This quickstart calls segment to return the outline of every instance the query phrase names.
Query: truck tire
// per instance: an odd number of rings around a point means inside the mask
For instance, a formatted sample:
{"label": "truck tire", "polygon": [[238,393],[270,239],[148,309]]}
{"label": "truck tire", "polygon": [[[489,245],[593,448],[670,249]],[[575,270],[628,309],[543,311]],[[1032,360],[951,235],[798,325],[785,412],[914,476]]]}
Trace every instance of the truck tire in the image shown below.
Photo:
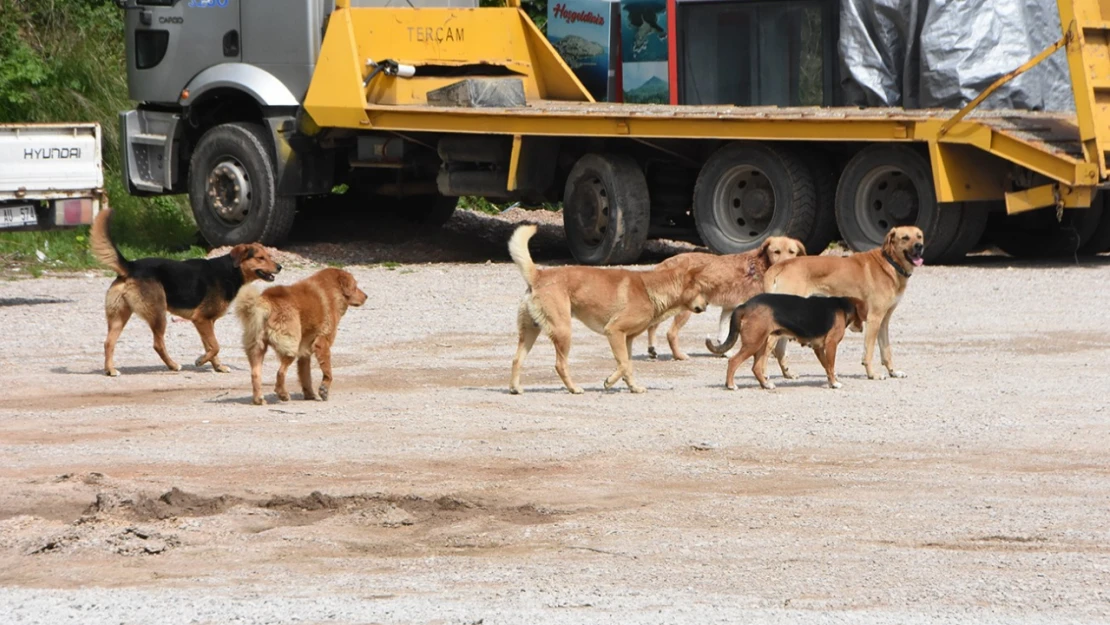
{"label": "truck tire", "polygon": [[819,255],[839,236],[835,211],[835,197],[837,182],[836,170],[828,155],[818,151],[805,151],[798,154],[807,162],[814,180],[817,202],[812,231],[808,239],[803,241],[808,255]]}
{"label": "truck tire", "polygon": [[982,239],[987,226],[990,209],[990,204],[985,202],[965,202],[959,210],[961,216],[955,238],[946,250],[933,262],[937,264],[957,264],[963,261],[967,254],[974,249]]}
{"label": "truck tire", "polygon": [[563,200],[564,229],[571,253],[578,262],[589,265],[627,264],[636,262],[643,250],[649,232],[650,201],[645,177],[642,170],[633,158],[617,154],[591,154],[581,156],[572,169],[565,185]]}
{"label": "truck tire", "polygon": [[720,254],[739,253],[755,249],[769,236],[789,236],[804,242],[812,235],[817,208],[817,199],[813,175],[804,161],[788,148],[753,142],[732,142],[712,154],[699,173],[694,189],[693,212],[696,226],[703,243],[713,251]]}
{"label": "truck tire", "polygon": [[836,217],[841,235],[850,248],[858,252],[872,249],[881,245],[888,231],[895,226],[915,225],[923,231],[925,243],[924,261],[931,263],[940,258],[957,237],[961,215],[958,206],[942,206],[937,202],[930,164],[926,157],[912,147],[900,145],[874,144],[861,150],[849,161],[841,175],[836,194]]}
{"label": "truck tire", "polygon": [[260,124],[238,122],[218,125],[204,133],[194,149],[190,163],[188,186],[190,202],[197,225],[203,237],[213,246],[258,242],[272,246],[284,242],[291,228],[296,210],[295,197],[278,195],[274,163],[270,146],[270,139]]}
{"label": "truck tire", "polygon": [[1093,201],[1093,205],[1101,206],[1102,213],[1097,225],[1090,237],[1079,249],[1079,255],[1092,255],[1104,253],[1110,251],[1110,210],[1108,206],[1110,202],[1110,193],[1099,193]]}
{"label": "truck tire", "polygon": [[1001,213],[991,221],[988,234],[991,242],[1007,254],[1016,258],[1037,259],[1060,257],[1072,257],[1078,255],[1085,244],[1092,239],[1102,219],[1103,207],[1094,202],[1090,208],[1084,209],[1064,210],[1062,221],[1056,221],[1055,208],[1045,208],[1010,216]]}

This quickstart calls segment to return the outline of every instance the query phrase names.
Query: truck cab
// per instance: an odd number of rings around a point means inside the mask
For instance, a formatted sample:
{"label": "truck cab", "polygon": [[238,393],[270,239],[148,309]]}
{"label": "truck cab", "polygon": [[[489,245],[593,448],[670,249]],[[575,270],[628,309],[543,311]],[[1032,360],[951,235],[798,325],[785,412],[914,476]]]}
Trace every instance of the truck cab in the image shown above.
{"label": "truck cab", "polygon": [[[335,149],[336,137],[305,137],[301,106],[315,69],[328,19],[335,8],[335,0],[117,0],[125,13],[127,69],[130,99],[140,102],[136,109],[121,113],[120,126],[124,179],[132,195],[188,194],[201,233],[213,246],[254,240],[276,245],[287,236],[300,197],[327,194],[336,183],[375,179],[377,184],[357,184],[352,195],[386,209],[407,195],[411,217],[431,224],[449,219],[456,200],[433,193],[437,164],[434,153],[411,159],[405,167],[352,176],[345,149]],[[477,6],[476,0],[410,0],[402,6]],[[383,7],[398,4],[398,0],[355,0],[354,6]],[[391,195],[375,195],[364,189],[383,189]]]}

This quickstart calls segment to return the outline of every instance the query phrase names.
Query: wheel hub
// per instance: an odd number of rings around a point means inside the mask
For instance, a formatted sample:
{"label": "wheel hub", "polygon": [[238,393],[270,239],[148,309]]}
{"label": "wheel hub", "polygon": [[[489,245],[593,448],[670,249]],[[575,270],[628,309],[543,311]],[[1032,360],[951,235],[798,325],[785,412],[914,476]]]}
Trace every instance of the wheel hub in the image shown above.
{"label": "wheel hub", "polygon": [[610,202],[606,188],[599,179],[593,178],[581,186],[576,198],[576,203],[579,208],[576,221],[578,229],[582,234],[583,240],[587,245],[594,246],[600,245],[604,241],[609,224],[610,212]]}
{"label": "wheel hub", "polygon": [[209,204],[216,215],[221,219],[230,223],[241,223],[246,217],[250,207],[251,189],[249,177],[243,167],[238,163],[232,160],[227,160],[219,163],[212,169],[207,180]]}
{"label": "wheel hub", "polygon": [[775,193],[770,181],[759,169],[749,165],[737,165],[720,178],[714,193],[714,206],[722,232],[732,239],[745,242],[757,240],[767,231],[773,218],[776,204]]}
{"label": "wheel hub", "polygon": [[856,195],[856,215],[858,223],[870,240],[881,242],[891,227],[914,224],[918,220],[920,205],[920,195],[911,178],[902,171],[893,167],[880,167],[871,171],[863,178]]}

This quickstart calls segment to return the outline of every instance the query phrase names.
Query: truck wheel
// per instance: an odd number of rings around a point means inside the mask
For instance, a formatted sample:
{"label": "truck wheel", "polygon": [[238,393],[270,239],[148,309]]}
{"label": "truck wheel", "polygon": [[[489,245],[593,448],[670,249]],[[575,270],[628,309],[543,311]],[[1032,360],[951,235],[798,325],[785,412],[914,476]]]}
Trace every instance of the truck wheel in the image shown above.
{"label": "truck wheel", "polygon": [[589,265],[626,264],[634,262],[639,258],[647,239],[649,227],[650,202],[645,176],[636,161],[629,156],[614,154],[586,154],[577,161],[567,179],[563,200],[564,228],[571,253],[578,262]]}
{"label": "truck wheel", "polygon": [[808,254],[813,255],[821,254],[838,235],[835,210],[835,197],[837,181],[836,169],[825,153],[808,151],[799,153],[808,165],[814,179],[817,202],[813,228],[809,238],[803,241]]}
{"label": "truck wheel", "polygon": [[985,202],[964,202],[961,207],[952,206],[948,209],[959,211],[960,217],[955,238],[945,251],[933,262],[939,264],[956,264],[962,262],[966,256],[981,240],[986,229],[990,212],[990,204]]}
{"label": "truck wheel", "polygon": [[1090,208],[1084,209],[1065,210],[1061,221],[1056,221],[1055,208],[1046,208],[1010,216],[1002,214],[993,219],[989,227],[990,241],[1005,253],[1017,258],[1046,258],[1075,256],[1086,243],[1093,238],[1102,218],[1103,207],[1094,202]]}
{"label": "truck wheel", "polygon": [[218,246],[254,242],[275,246],[285,241],[292,225],[296,204],[294,196],[278,196],[274,165],[270,147],[270,139],[261,125],[250,123],[229,123],[216,126],[204,133],[197,145],[191,158],[188,185],[191,207],[200,232],[211,245]]}
{"label": "truck wheel", "polygon": [[437,229],[443,226],[454,214],[458,203],[458,197],[447,197],[439,195],[423,195],[391,200],[395,206],[396,214],[401,218],[429,229]]}
{"label": "truck wheel", "polygon": [[769,236],[780,235],[806,241],[812,234],[817,207],[817,200],[813,177],[805,162],[788,149],[759,143],[733,142],[717,150],[702,167],[694,187],[693,212],[698,233],[707,247],[719,254],[739,253],[755,249]]}
{"label": "truck wheel", "polygon": [[877,144],[863,149],[849,161],[841,176],[836,195],[836,217],[840,232],[848,246],[858,252],[872,249],[881,245],[888,231],[895,226],[915,225],[923,231],[925,242],[925,262],[930,263],[941,257],[957,236],[961,211],[937,203],[929,161],[919,152],[908,146]]}
{"label": "truck wheel", "polygon": [[1099,193],[1092,202],[1092,208],[1097,205],[1101,207],[1102,213],[1097,225],[1090,237],[1079,249],[1079,255],[1094,255],[1110,251],[1110,211],[1107,207],[1110,202],[1110,193]]}

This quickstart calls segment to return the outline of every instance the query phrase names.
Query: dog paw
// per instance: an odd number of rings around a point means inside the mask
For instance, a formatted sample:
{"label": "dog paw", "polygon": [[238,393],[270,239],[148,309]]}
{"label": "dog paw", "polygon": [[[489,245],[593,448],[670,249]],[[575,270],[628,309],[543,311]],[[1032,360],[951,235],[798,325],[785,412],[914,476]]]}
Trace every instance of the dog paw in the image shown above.
{"label": "dog paw", "polygon": [[518,395],[523,394],[524,390],[520,387],[517,387],[511,386],[509,390],[510,394],[514,395]]}
{"label": "dog paw", "polygon": [[252,400],[252,404],[257,406],[261,406],[266,405],[264,398],[260,397],[254,397]]}
{"label": "dog paw", "polygon": [[689,356],[682,352],[678,352],[673,355],[674,360],[678,361],[682,361],[689,360]]}
{"label": "dog paw", "polygon": [[281,390],[283,391],[275,391],[277,396],[280,401],[289,401],[291,397],[287,391]]}
{"label": "dog paw", "polygon": [[656,359],[658,356],[657,352],[654,346],[649,346],[648,349],[648,354],[649,358],[654,359]]}
{"label": "dog paw", "polygon": [[329,388],[322,385],[318,390],[319,398],[323,401],[327,401],[329,396]]}
{"label": "dog paw", "polygon": [[788,379],[793,380],[799,378],[799,375],[789,370],[787,370],[782,372],[784,379]]}
{"label": "dog paw", "polygon": [[231,372],[230,366],[225,365],[221,364],[213,367],[214,371],[218,373],[227,373]]}
{"label": "dog paw", "polygon": [[738,387],[734,384],[730,385],[726,385],[726,389],[732,391],[734,391],[738,389]]}
{"label": "dog paw", "polygon": [[631,392],[637,394],[644,393],[648,390],[644,387],[636,385],[630,385],[629,388]]}
{"label": "dog paw", "polygon": [[105,375],[109,377],[117,377],[121,374],[118,370],[113,368],[114,369],[109,369],[105,371]]}
{"label": "dog paw", "polygon": [[180,371],[182,369],[181,365],[177,363],[172,363],[174,364],[167,365],[168,369],[175,372]]}
{"label": "dog paw", "polygon": [[766,390],[772,390],[776,388],[776,385],[772,382],[768,381],[767,383],[762,385],[762,388]]}
{"label": "dog paw", "polygon": [[[584,393],[584,390],[580,387],[574,387],[569,389],[568,389],[571,394],[579,395]],[[607,385],[606,388],[610,388]]]}
{"label": "dog paw", "polygon": [[888,377],[886,373],[877,374],[871,373],[867,374],[868,379],[873,380],[886,380]]}
{"label": "dog paw", "polygon": [[890,377],[895,378],[906,378],[907,374],[905,372],[898,370],[890,371]]}
{"label": "dog paw", "polygon": [[312,401],[317,399],[315,392],[310,389],[306,389],[303,393],[303,400],[308,401]]}
{"label": "dog paw", "polygon": [[194,366],[199,368],[207,362],[203,356],[197,358],[194,362]]}
{"label": "dog paw", "polygon": [[843,384],[838,381],[832,383],[830,383],[829,386],[830,389],[838,389],[842,388]]}

